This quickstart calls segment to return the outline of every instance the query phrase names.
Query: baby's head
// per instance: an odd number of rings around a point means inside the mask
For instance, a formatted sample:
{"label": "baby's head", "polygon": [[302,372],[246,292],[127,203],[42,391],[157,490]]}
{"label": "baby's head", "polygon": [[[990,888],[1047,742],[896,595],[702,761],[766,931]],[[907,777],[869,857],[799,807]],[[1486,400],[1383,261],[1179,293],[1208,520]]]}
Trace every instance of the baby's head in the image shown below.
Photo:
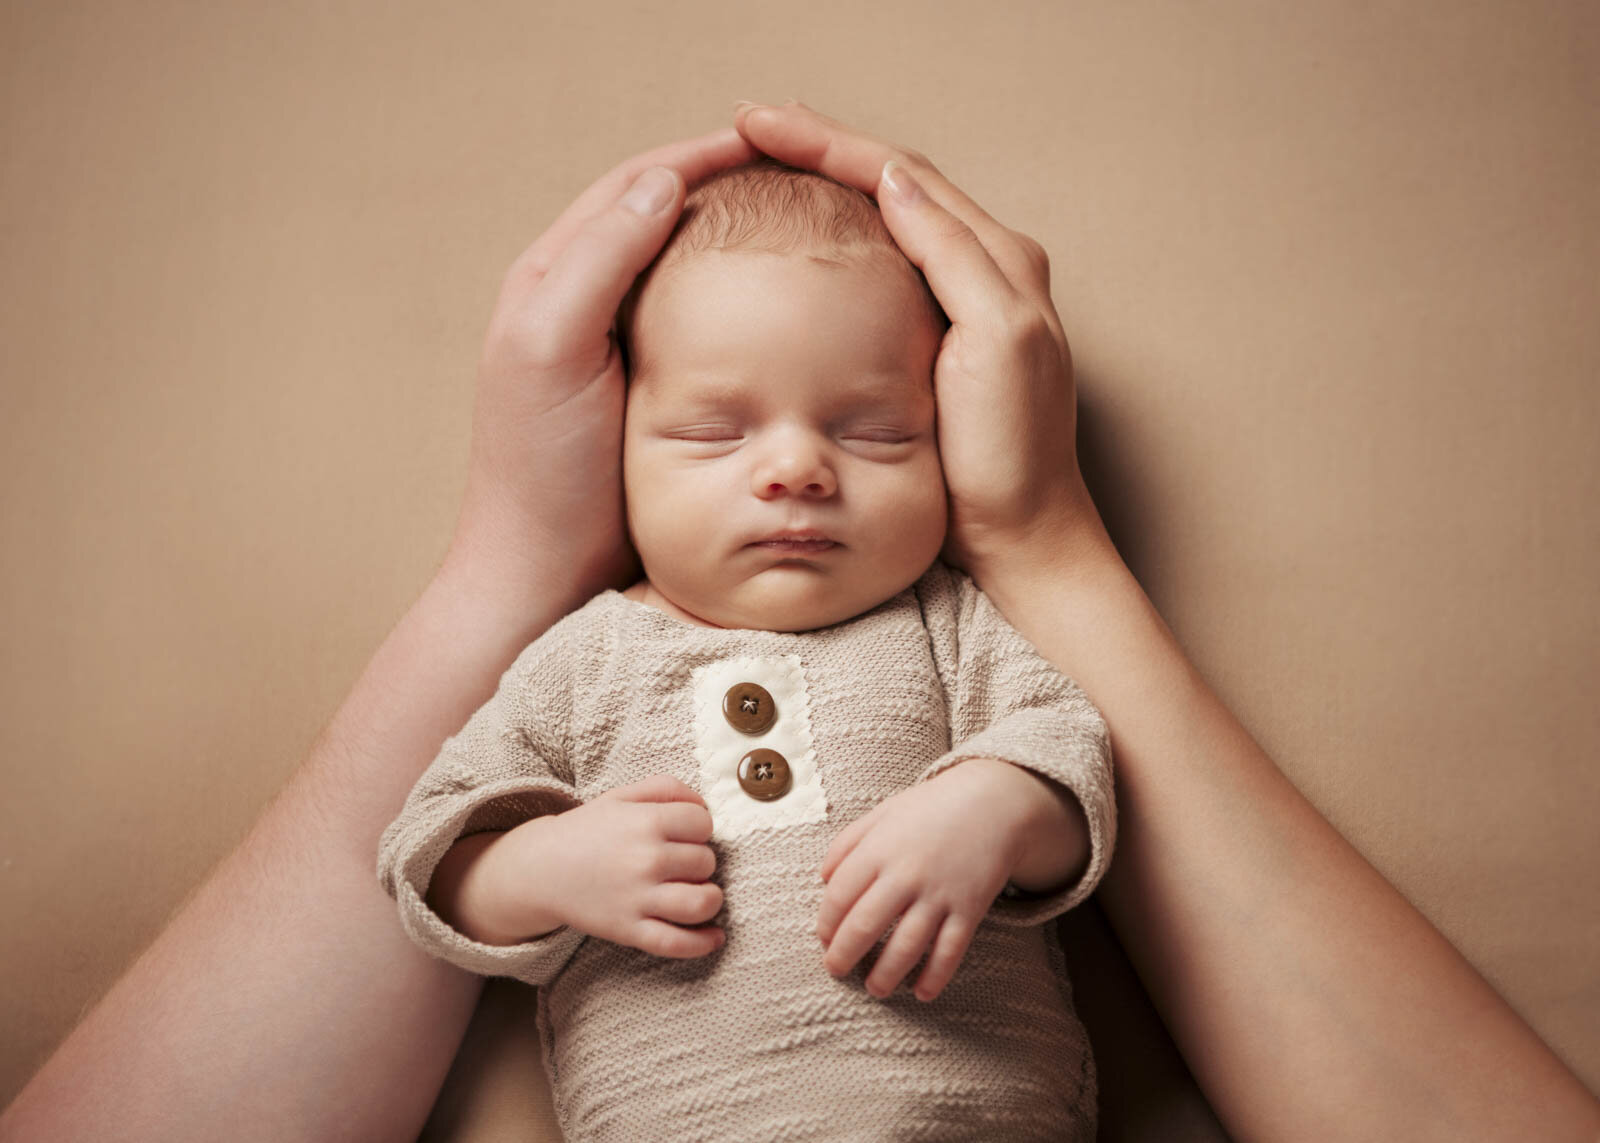
{"label": "baby's head", "polygon": [[[920,272],[895,245],[872,198],[833,180],[766,158],[720,173],[690,191],[674,234],[623,301],[617,327],[629,375],[623,458],[628,527],[653,589],[682,609],[717,626],[799,632],[837,623],[870,609],[915,582],[940,552],[947,524],[946,493],[936,441],[932,368],[948,322]],[[823,551],[785,550],[759,541],[791,529],[815,532],[834,542]]]}

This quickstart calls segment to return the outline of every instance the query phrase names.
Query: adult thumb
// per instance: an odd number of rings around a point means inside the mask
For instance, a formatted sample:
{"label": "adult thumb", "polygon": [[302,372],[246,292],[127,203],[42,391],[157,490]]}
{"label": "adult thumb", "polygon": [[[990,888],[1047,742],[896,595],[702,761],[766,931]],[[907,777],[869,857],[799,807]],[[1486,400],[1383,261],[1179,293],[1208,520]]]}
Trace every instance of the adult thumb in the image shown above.
{"label": "adult thumb", "polygon": [[604,343],[618,307],[637,276],[658,254],[680,212],[684,193],[682,176],[670,166],[652,166],[639,174],[610,209],[600,211],[584,224],[555,259],[538,287],[538,316],[558,360],[580,360],[586,348]]}

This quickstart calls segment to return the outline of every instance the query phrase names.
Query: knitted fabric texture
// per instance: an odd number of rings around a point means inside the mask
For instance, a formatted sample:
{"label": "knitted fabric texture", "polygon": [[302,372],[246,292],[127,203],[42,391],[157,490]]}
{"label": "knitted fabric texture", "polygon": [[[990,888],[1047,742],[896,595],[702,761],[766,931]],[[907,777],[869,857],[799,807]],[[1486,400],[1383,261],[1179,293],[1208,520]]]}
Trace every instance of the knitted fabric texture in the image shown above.
{"label": "knitted fabric texture", "polygon": [[[1082,690],[1038,655],[965,574],[936,561],[913,586],[858,617],[810,632],[697,627],[611,590],[598,595],[525,648],[501,677],[496,692],[441,749],[381,838],[377,873],[411,939],[430,953],[477,974],[509,976],[539,988],[535,1016],[558,1118],[568,1143],[649,1140],[1093,1140],[1096,1126],[1096,1072],[1052,921],[1092,893],[1112,857],[1116,825],[1109,737],[1104,719]],[[944,992],[927,1004],[910,994],[921,965],[883,1000],[863,988],[887,934],[841,979],[829,975],[815,930],[824,889],[819,870],[833,836],[891,795],[974,757],[999,758],[1059,782],[1079,799],[1089,824],[1091,859],[1081,880],[1045,896],[997,896]],[[424,903],[434,867],[457,839],[578,806],[609,789],[668,772],[707,798],[726,944],[704,958],[663,958],[566,927],[511,947],[482,944],[453,929]],[[731,745],[707,699],[728,679],[770,682],[780,716],[768,732]],[[776,743],[791,765],[794,788],[782,798],[760,803],[728,781],[744,749]]]}

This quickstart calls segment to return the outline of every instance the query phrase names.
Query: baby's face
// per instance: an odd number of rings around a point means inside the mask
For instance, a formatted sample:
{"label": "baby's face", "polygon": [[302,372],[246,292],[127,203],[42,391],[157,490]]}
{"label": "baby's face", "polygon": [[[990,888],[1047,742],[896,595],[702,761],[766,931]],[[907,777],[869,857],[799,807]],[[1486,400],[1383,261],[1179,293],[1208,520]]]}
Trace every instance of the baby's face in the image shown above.
{"label": "baby's face", "polygon": [[[643,290],[633,325],[636,367],[630,382],[624,430],[624,481],[630,532],[652,587],[686,612],[718,626],[785,631],[809,630],[857,616],[915,582],[942,549],[947,519],[946,493],[936,442],[932,366],[943,334],[919,308],[913,285],[874,265],[822,266],[808,255],[712,251],[695,254]],[[761,541],[785,530],[816,530],[834,542],[823,551],[788,549]]]}

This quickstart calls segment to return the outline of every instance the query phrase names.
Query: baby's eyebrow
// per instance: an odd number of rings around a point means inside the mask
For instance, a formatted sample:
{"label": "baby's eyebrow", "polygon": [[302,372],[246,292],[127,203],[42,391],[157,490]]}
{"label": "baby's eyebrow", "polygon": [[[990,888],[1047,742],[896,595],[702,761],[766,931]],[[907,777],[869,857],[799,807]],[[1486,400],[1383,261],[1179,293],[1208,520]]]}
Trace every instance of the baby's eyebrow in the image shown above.
{"label": "baby's eyebrow", "polygon": [[[737,382],[703,379],[679,383],[674,391],[654,393],[656,403],[679,411],[718,408],[751,404],[757,399],[752,389]],[[860,381],[845,387],[839,398],[841,404],[854,408],[877,409],[899,409],[918,406],[926,399],[931,399],[931,389],[926,393],[906,383],[905,378],[887,374],[867,375]]]}

